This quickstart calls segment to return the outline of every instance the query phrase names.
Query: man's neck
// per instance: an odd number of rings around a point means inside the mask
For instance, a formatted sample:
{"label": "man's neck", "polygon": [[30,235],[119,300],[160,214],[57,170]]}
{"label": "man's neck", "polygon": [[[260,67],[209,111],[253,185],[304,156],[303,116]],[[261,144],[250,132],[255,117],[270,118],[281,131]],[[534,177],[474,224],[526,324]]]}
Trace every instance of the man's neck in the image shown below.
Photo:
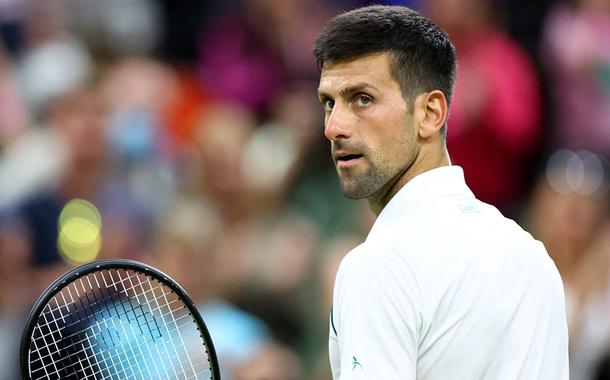
{"label": "man's neck", "polygon": [[412,165],[395,179],[389,183],[376,194],[368,198],[369,206],[373,213],[378,216],[384,208],[398,191],[407,183],[418,175],[436,168],[446,166],[451,166],[451,162],[445,145],[438,154],[427,154],[422,150],[415,160]]}

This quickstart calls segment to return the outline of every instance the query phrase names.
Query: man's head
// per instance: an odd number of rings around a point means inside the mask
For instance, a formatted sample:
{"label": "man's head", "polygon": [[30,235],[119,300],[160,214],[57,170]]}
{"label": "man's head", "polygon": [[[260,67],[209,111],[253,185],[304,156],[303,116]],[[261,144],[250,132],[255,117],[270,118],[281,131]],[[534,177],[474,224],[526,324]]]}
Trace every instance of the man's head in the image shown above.
{"label": "man's head", "polygon": [[[408,101],[421,92],[440,90],[450,104],[452,97],[457,68],[455,48],[444,32],[430,20],[413,10],[400,6],[368,6],[338,15],[329,22],[315,41],[314,53],[320,69],[328,62],[337,62],[360,57],[374,53],[387,52],[390,56],[390,70],[392,77],[399,83],[404,99]],[[445,127],[441,133],[445,134]]]}
{"label": "man's head", "polygon": [[456,70],[455,49],[444,32],[430,21],[416,12],[404,7],[370,6],[342,14],[331,20],[320,34],[315,44],[315,54],[321,69],[319,96],[325,111],[325,134],[332,144],[333,155],[344,193],[350,198],[368,198],[382,205],[397,191],[396,186],[414,164],[429,155],[431,147],[426,147],[423,156],[419,150],[426,145],[433,145],[444,152],[444,133],[449,103],[452,93]]}

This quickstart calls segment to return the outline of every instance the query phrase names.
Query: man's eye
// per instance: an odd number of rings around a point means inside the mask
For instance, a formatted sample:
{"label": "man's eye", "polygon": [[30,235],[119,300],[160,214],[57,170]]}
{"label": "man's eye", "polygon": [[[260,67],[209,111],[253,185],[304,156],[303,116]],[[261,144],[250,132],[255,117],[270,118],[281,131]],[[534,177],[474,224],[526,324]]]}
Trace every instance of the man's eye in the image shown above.
{"label": "man's eye", "polygon": [[328,100],[324,100],[322,104],[323,104],[324,111],[331,112],[333,108],[335,103],[334,100],[330,99],[326,99]]}
{"label": "man's eye", "polygon": [[358,106],[366,106],[371,103],[371,98],[367,96],[363,95],[358,95],[355,100],[355,104]]}

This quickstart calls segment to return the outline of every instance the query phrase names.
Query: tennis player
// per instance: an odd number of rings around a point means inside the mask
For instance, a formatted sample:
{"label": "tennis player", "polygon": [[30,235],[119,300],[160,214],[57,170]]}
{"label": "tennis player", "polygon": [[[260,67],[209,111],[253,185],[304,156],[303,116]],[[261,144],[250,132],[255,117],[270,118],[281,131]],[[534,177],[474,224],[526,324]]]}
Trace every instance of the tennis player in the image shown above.
{"label": "tennis player", "polygon": [[408,8],[393,6],[371,6],[342,14],[331,20],[315,41],[315,54],[321,69],[319,97],[325,113],[325,134],[331,143],[332,155],[343,191],[348,198],[367,198],[373,212],[378,216],[366,240],[343,259],[336,278],[330,322],[330,360],[334,379],[503,380],[568,380],[568,341],[563,288],[559,274],[543,245],[493,207],[476,199],[465,182],[462,169],[451,164],[445,142],[447,118],[456,72],[455,49],[445,33],[428,19]]}

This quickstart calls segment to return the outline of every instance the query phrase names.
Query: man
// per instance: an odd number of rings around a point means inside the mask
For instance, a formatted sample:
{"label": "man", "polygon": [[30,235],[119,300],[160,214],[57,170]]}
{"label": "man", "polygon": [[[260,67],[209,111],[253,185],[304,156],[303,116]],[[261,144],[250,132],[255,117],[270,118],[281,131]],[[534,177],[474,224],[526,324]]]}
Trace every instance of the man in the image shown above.
{"label": "man", "polygon": [[329,343],[332,372],[335,379],[425,379],[429,380],[464,379],[550,379],[568,379],[567,334],[562,283],[555,266],[541,244],[491,206],[477,200],[464,182],[462,169],[451,164],[445,144],[446,121],[456,72],[455,50],[445,33],[430,21],[409,8],[374,6],[356,10],[334,17],[316,40],[315,53],[321,68],[319,95],[325,114],[325,135],[331,142],[332,155],[343,191],[348,198],[367,198],[371,208],[378,217],[366,240],[343,259],[336,278]]}

